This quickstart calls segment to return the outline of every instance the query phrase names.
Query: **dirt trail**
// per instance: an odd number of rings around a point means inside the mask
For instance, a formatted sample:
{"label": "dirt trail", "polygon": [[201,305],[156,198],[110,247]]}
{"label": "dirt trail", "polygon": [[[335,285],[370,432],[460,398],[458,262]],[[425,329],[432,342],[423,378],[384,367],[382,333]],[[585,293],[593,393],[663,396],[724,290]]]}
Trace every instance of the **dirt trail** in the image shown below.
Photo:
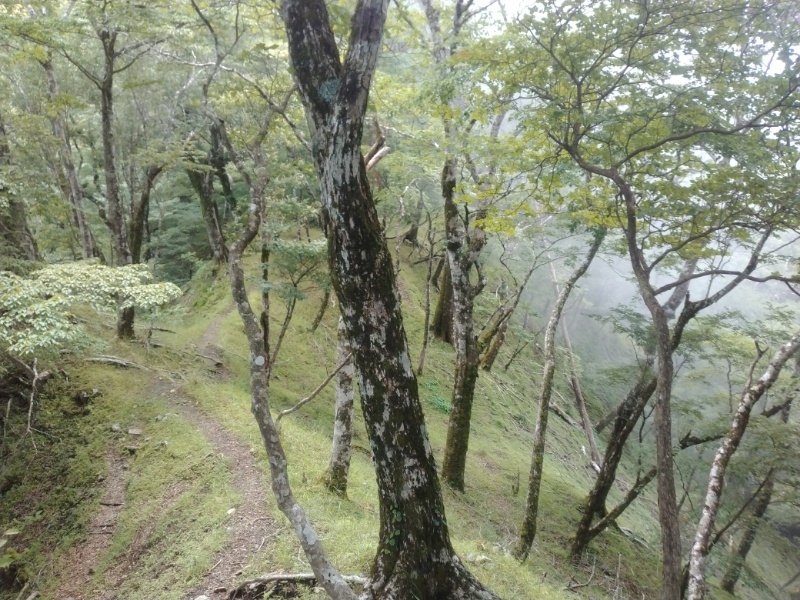
{"label": "dirt trail", "polygon": [[109,547],[123,506],[125,481],[127,473],[126,461],[112,450],[107,454],[108,474],[104,481],[104,489],[100,503],[100,508],[90,521],[87,538],[83,543],[71,550],[65,558],[63,564],[68,567],[67,573],[55,593],[55,598],[62,599],[84,600],[86,589],[102,556]]}
{"label": "dirt trail", "polygon": [[[279,531],[272,515],[268,513],[264,479],[249,448],[223,429],[215,420],[195,407],[191,398],[175,383],[159,377],[151,389],[151,394],[160,396],[172,405],[173,409],[212,443],[216,454],[227,459],[233,473],[234,485],[242,500],[229,519],[230,537],[228,543],[216,557],[202,584],[184,598],[193,599],[203,595],[213,599],[225,598],[252,556],[269,544]],[[92,518],[87,540],[71,552],[65,564],[70,565],[70,574],[65,577],[56,593],[56,600],[89,600],[86,591],[99,560],[110,545],[123,503],[127,468],[124,459],[112,452],[108,458],[109,470],[99,512]],[[225,370],[220,350],[212,342],[217,338],[222,320],[235,308],[231,306],[212,320],[198,343],[199,352],[212,362],[216,376],[224,376]],[[107,597],[115,597],[113,592],[107,592]]]}
{"label": "dirt trail", "polygon": [[[241,501],[230,521],[230,538],[224,549],[219,553],[212,568],[207,574],[203,583],[189,598],[205,593],[209,598],[224,597],[229,589],[233,587],[238,574],[247,564],[251,556],[261,550],[276,535],[276,521],[267,511],[267,501],[263,476],[257,467],[255,458],[250,449],[226,431],[212,418],[206,415],[192,405],[190,399],[177,389],[175,394],[170,394],[178,411],[213,444],[217,453],[229,460],[234,477],[234,484],[241,497]],[[216,372],[220,377],[225,371],[221,354],[214,342],[218,337],[221,322],[235,307],[232,303],[226,310],[215,316],[199,340],[198,347],[201,354],[214,360]]]}

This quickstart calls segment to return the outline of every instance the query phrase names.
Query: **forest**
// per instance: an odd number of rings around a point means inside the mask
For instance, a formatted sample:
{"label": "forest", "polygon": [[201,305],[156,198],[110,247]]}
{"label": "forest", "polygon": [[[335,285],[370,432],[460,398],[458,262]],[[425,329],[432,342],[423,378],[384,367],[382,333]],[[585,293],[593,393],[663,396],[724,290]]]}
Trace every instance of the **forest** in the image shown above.
{"label": "forest", "polygon": [[331,598],[335,600],[800,599],[800,420],[793,410],[800,374],[800,5],[796,0],[90,0],[2,0],[0,15],[0,598],[12,600]]}

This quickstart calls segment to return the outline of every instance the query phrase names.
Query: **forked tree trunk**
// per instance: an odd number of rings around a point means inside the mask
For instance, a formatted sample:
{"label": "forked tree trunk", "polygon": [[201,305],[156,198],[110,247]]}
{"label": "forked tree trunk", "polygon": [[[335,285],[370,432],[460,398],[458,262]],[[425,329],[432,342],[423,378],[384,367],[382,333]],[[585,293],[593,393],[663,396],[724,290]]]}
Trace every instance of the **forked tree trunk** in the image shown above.
{"label": "forked tree trunk", "polygon": [[205,169],[186,169],[187,174],[200,202],[201,213],[205,227],[210,250],[217,265],[221,265],[227,262],[228,254],[217,206],[214,197],[214,186],[215,172],[206,167]]}
{"label": "forked tree trunk", "polygon": [[330,463],[324,479],[325,486],[331,491],[341,496],[346,496],[348,483],[348,478],[352,449],[354,410],[354,368],[352,359],[348,359],[351,353],[351,348],[346,333],[343,321],[340,317],[338,329],[337,352],[337,364],[347,363],[338,372],[336,378],[334,427]]}
{"label": "forked tree trunk", "polygon": [[525,513],[520,530],[520,537],[512,552],[517,559],[522,561],[526,560],[535,537],[537,526],[539,496],[543,472],[544,454],[549,409],[555,366],[555,334],[565,305],[576,283],[585,273],[596,255],[605,236],[605,229],[594,233],[594,239],[584,260],[570,276],[559,294],[549,319],[545,334],[545,361],[538,404],[538,413],[534,433],[531,466]]}
{"label": "forked tree trunk", "polygon": [[623,455],[623,451],[628,438],[648,401],[655,391],[658,379],[646,373],[628,394],[620,405],[606,449],[600,471],[593,487],[587,498],[571,549],[570,553],[573,560],[578,560],[589,542],[601,532],[591,527],[595,516],[602,517],[606,515],[606,502],[616,477],[616,472]]}
{"label": "forked tree trunk", "polygon": [[[749,380],[732,421],[729,431],[714,458],[710,472],[707,491],[703,508],[696,532],[690,556],[687,600],[702,600],[705,596],[705,563],[708,552],[709,541],[712,535],[723,490],[725,473],[731,456],[735,453],[748,425],[752,407],[774,383],[784,365],[800,347],[800,331],[776,352],[762,376],[756,381]],[[751,375],[756,365],[755,360],[750,371]]]}
{"label": "forked tree trunk", "polygon": [[496,597],[471,576],[452,549],[432,452],[426,432],[400,310],[400,302],[391,259],[369,187],[360,148],[367,98],[381,40],[389,0],[359,0],[352,22],[348,53],[342,66],[324,0],[282,0],[282,5],[292,62],[314,137],[315,161],[324,209],[330,222],[329,257],[332,279],[353,351],[361,392],[362,406],[377,475],[380,512],[379,545],[363,600],[448,600]]}

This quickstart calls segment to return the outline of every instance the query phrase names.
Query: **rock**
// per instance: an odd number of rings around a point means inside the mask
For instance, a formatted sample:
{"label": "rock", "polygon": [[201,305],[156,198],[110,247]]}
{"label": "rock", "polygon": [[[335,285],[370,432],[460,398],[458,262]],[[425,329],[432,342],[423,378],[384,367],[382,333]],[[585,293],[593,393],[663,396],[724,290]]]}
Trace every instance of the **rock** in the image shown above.
{"label": "rock", "polygon": [[163,447],[167,447],[168,445],[168,440],[163,440],[158,444]]}
{"label": "rock", "polygon": [[211,600],[208,596],[204,595],[200,595],[193,599],[196,600]]}
{"label": "rock", "polygon": [[128,432],[129,435],[138,436],[142,435],[143,431],[142,429],[136,428],[130,428],[129,427]]}
{"label": "rock", "polygon": [[234,508],[230,508],[227,512],[228,515],[231,515],[235,513],[236,511],[236,509]]}
{"label": "rock", "polygon": [[122,429],[119,423],[115,423],[111,426],[111,430],[114,432],[120,432],[123,430]]}
{"label": "rock", "polygon": [[468,554],[465,560],[471,563],[480,564],[488,562],[492,562],[490,558],[484,555]]}

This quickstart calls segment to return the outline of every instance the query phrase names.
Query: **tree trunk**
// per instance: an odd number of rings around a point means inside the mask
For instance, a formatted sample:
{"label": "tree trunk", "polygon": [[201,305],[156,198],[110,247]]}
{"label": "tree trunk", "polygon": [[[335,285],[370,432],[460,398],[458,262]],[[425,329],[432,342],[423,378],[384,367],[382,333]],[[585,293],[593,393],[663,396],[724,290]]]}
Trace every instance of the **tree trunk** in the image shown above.
{"label": "tree trunk", "polygon": [[362,597],[366,600],[400,600],[414,597],[420,600],[496,598],[471,576],[452,549],[431,447],[427,438],[416,380],[411,364],[391,258],[373,202],[360,149],[367,98],[381,40],[389,0],[359,0],[351,25],[351,37],[344,65],[340,61],[324,0],[282,0],[291,59],[314,136],[314,157],[325,211],[330,222],[329,259],[332,279],[353,351],[362,397],[362,406],[377,475],[380,511],[379,543],[371,575]]}
{"label": "tree trunk", "polygon": [[495,334],[492,338],[489,347],[480,360],[481,368],[486,371],[491,371],[493,365],[506,338],[510,318],[510,314],[502,321]]}
{"label": "tree trunk", "polygon": [[[24,202],[9,191],[0,187],[0,196],[8,205],[4,208],[0,207],[0,237],[3,243],[0,247],[1,252],[12,258],[19,260],[37,261],[39,257],[36,241],[29,228],[27,218],[27,212]],[[8,142],[4,121],[0,114],[0,169],[11,164],[10,148]]]}
{"label": "tree trunk", "polygon": [[429,251],[427,263],[427,271],[425,289],[425,313],[423,331],[423,338],[417,371],[417,376],[422,376],[424,368],[430,335],[430,319],[431,315],[430,296],[430,292],[433,275],[432,271],[433,267],[434,253],[434,236],[430,212],[428,210],[427,215],[428,230],[426,235],[429,246]]}
{"label": "tree trunk", "polygon": [[145,227],[149,213],[150,198],[154,187],[156,178],[160,175],[163,170],[163,165],[150,165],[145,171],[140,194],[139,199],[132,208],[130,227],[130,244],[131,260],[132,264],[137,264],[141,262],[141,257]]}
{"label": "tree trunk", "polygon": [[348,478],[352,447],[354,411],[354,388],[353,384],[354,370],[352,359],[348,360],[351,350],[346,334],[343,320],[340,317],[338,329],[337,356],[337,364],[341,364],[347,360],[347,364],[338,371],[336,379],[334,428],[330,464],[324,480],[326,487],[331,491],[345,498],[347,492]]}
{"label": "tree trunk", "polygon": [[[454,340],[453,307],[453,289],[449,261],[444,260],[444,272],[431,328],[434,337],[452,345]],[[434,276],[434,280],[438,279]]]}
{"label": "tree trunk", "polygon": [[[739,544],[722,579],[721,586],[727,593],[733,594],[748,554],[753,544],[759,526],[770,504],[776,480],[776,469],[772,468],[769,472],[757,503],[754,507],[752,517],[748,522]],[[792,400],[798,391],[794,385],[787,401],[780,412],[781,423],[788,423]],[[800,360],[796,354],[793,377],[797,379],[800,375]]]}
{"label": "tree trunk", "polygon": [[480,357],[473,329],[474,300],[483,287],[483,281],[474,286],[470,283],[469,272],[477,259],[477,255],[485,244],[485,233],[479,228],[474,228],[472,239],[468,240],[466,226],[462,223],[455,200],[456,174],[455,159],[447,159],[442,174],[442,184],[447,236],[447,251],[451,277],[453,300],[453,326],[455,354],[455,373],[449,420],[441,474],[444,481],[455,489],[463,491],[472,407]]}
{"label": "tree trunk", "polygon": [[214,183],[215,173],[207,168],[194,170],[187,167],[186,171],[191,183],[197,194],[211,252],[216,263],[220,266],[228,261],[228,254],[217,206],[214,197]]}
{"label": "tree trunk", "polygon": [[570,553],[573,560],[578,560],[588,544],[600,531],[593,534],[592,524],[595,516],[605,516],[607,498],[616,478],[616,471],[622,458],[624,446],[630,434],[657,386],[657,378],[651,377],[647,373],[643,373],[642,377],[621,403],[609,439],[598,476],[585,504]]}
{"label": "tree trunk", "polygon": [[605,229],[594,233],[594,239],[584,260],[571,275],[560,292],[550,316],[545,334],[545,360],[538,406],[538,414],[534,434],[529,483],[525,513],[520,530],[520,537],[511,553],[520,561],[526,560],[536,535],[539,497],[543,470],[546,433],[553,378],[555,371],[555,334],[565,305],[575,285],[588,269],[599,249],[605,236]]}
{"label": "tree trunk", "polygon": [[[706,496],[701,516],[697,527],[694,544],[691,549],[687,595],[688,600],[700,600],[705,597],[705,564],[709,542],[714,526],[723,490],[725,472],[731,456],[735,453],[748,425],[752,407],[773,384],[785,363],[790,359],[800,346],[800,331],[776,352],[762,376],[754,383],[750,377],[727,435],[716,453],[710,472]],[[751,370],[751,374],[756,365],[754,360]],[[759,351],[759,358],[764,354]]]}
{"label": "tree trunk", "polygon": [[[51,119],[51,127],[54,135],[59,141],[61,145],[60,154],[60,161],[68,186],[67,198],[71,205],[78,230],[78,237],[81,248],[83,260],[94,256],[94,246],[83,203],[83,192],[72,157],[69,134],[62,115],[58,110]],[[40,63],[44,70],[47,83],[47,91],[48,99],[52,102],[56,101],[58,90],[52,63],[49,57]]]}
{"label": "tree trunk", "polygon": [[729,565],[721,581],[721,588],[732,595],[740,576],[748,554],[755,540],[756,534],[771,501],[775,482],[775,469],[771,468],[768,472],[766,482],[753,509],[752,514],[746,523],[739,543],[734,551]]}
{"label": "tree trunk", "polygon": [[117,57],[115,47],[117,32],[106,29],[101,29],[98,34],[104,47],[104,66],[103,75],[99,85],[101,96],[101,116],[104,172],[106,185],[105,194],[107,206],[107,222],[110,229],[113,245],[116,252],[116,265],[129,265],[131,256],[125,231],[124,216],[116,164],[115,136],[113,122],[114,118],[113,95],[114,64]]}
{"label": "tree trunk", "polygon": [[322,301],[319,309],[309,329],[312,332],[316,331],[322,320],[327,310],[328,304],[330,300],[331,292],[330,286],[325,289]]}
{"label": "tree trunk", "polygon": [[598,465],[601,460],[599,451],[594,434],[591,421],[587,410],[585,398],[580,383],[577,371],[568,328],[564,319],[561,322],[562,331],[568,355],[569,369],[568,381],[573,391],[577,407],[581,416],[582,426],[590,448],[591,457],[593,462]]}

